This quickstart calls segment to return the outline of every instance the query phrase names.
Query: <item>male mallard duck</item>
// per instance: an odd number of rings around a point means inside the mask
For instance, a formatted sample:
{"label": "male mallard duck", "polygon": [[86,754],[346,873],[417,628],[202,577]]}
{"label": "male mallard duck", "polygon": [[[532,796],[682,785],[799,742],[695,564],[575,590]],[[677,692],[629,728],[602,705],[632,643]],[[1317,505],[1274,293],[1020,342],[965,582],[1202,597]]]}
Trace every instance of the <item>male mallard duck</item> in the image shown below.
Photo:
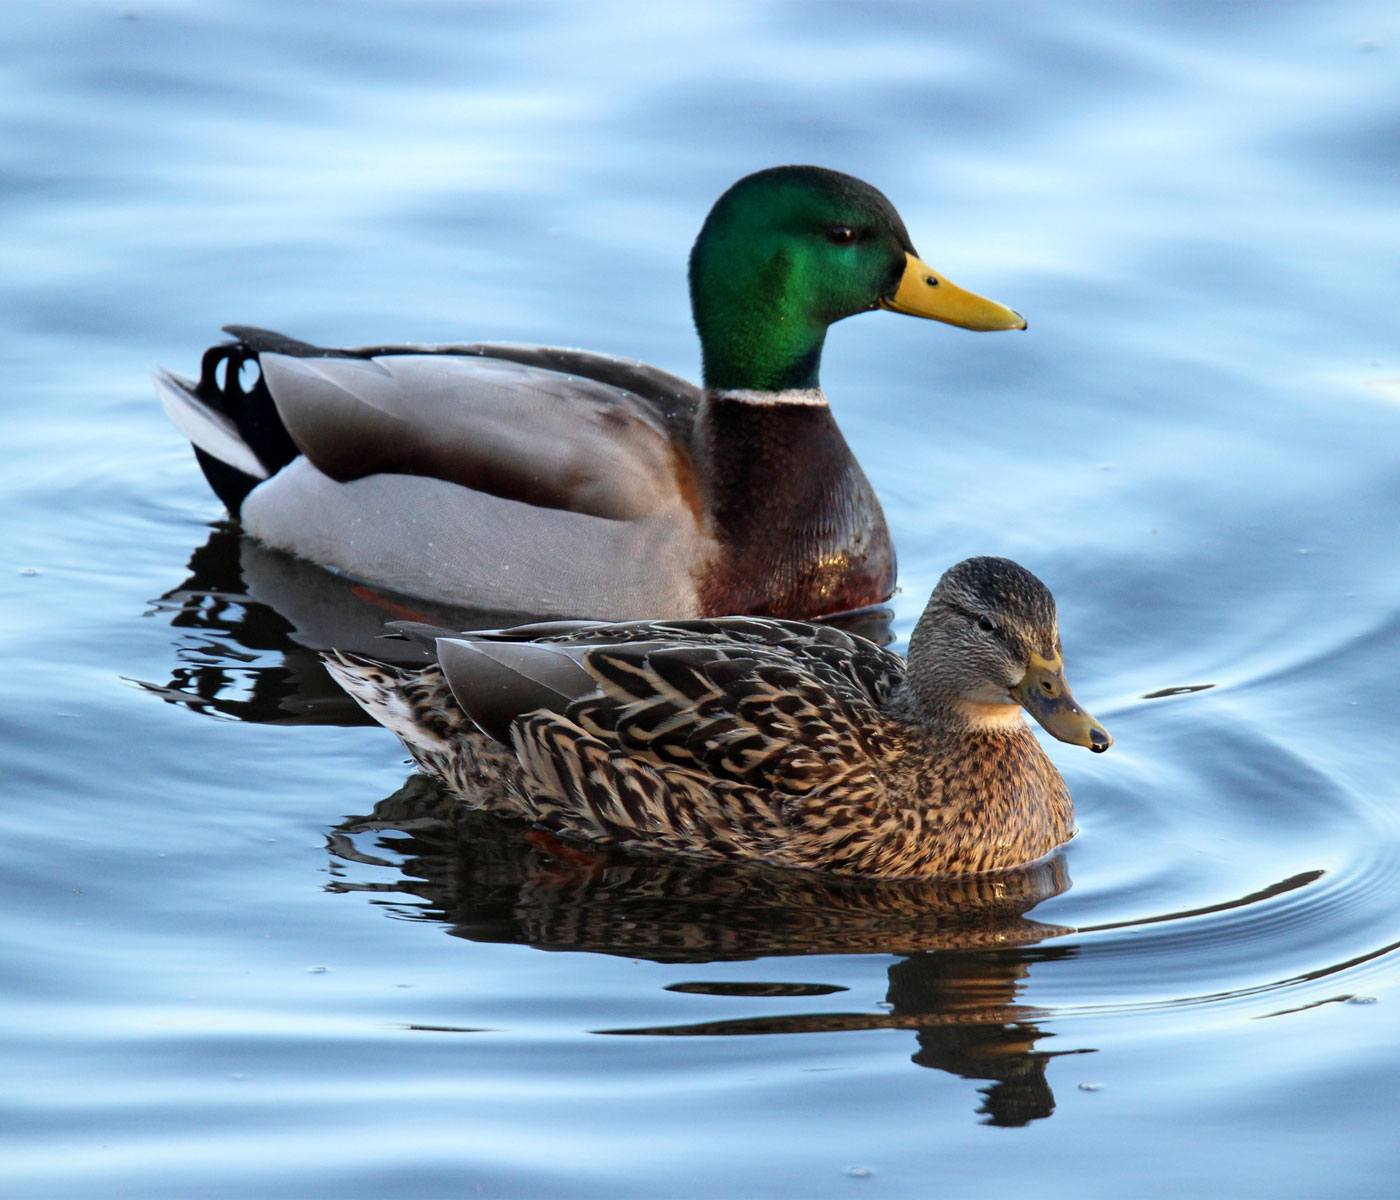
{"label": "male mallard duck", "polygon": [[1113,740],[1074,700],[1064,678],[1053,596],[1036,577],[1009,559],[966,559],[943,575],[911,638],[908,660],[831,626],[746,617],[614,624],[555,622],[489,634],[436,637],[437,664],[414,672],[334,653],[327,660],[333,676],[370,714],[400,737],[421,767],[468,805],[530,820],[562,837],[615,844],[647,853],[760,862],[868,877],[962,874],[1014,867],[1043,856],[1073,835],[1072,806],[1065,784],[1020,714],[1024,708],[1058,739],[1103,751]]}
{"label": "male mallard duck", "polygon": [[[884,195],[856,178],[816,167],[788,165],[759,172],[734,183],[710,211],[690,257],[690,293],[703,353],[703,389],[645,364],[588,352],[509,344],[323,349],[267,331],[229,325],[236,341],[207,350],[198,382],[160,371],[155,382],[166,411],[192,442],[210,484],[248,533],[270,545],[366,582],[445,604],[611,619],[751,613],[806,618],[882,602],[894,589],[895,558],[880,505],[833,419],[817,378],[824,336],[832,321],[879,307],[979,330],[1025,328],[1019,314],[952,285],[917,257],[901,219]],[[256,382],[245,384],[242,369],[251,361],[260,368]]]}

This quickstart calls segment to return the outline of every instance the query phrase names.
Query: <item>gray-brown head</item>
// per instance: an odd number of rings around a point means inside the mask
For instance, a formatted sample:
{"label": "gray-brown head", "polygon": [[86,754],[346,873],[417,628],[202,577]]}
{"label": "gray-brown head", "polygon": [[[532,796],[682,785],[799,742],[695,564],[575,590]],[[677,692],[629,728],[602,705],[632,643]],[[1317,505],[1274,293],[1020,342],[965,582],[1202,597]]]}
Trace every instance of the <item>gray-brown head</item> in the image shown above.
{"label": "gray-brown head", "polygon": [[1054,598],[1039,579],[1011,559],[979,556],[956,564],[942,576],[911,638],[907,686],[918,706],[930,714],[956,715],[972,726],[993,727],[1006,724],[1020,705],[1056,738],[1101,752],[1113,744],[1110,734],[1076,703],[1065,680]]}

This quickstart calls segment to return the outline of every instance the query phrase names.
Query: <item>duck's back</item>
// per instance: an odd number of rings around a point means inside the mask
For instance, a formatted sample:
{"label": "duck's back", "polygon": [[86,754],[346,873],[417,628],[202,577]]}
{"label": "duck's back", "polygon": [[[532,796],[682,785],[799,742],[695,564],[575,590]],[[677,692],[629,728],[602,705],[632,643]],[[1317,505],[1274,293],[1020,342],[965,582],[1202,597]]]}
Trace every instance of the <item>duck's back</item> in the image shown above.
{"label": "duck's back", "polygon": [[[262,476],[230,481],[204,453],[200,458],[212,485],[236,517],[248,491],[302,454],[340,483],[388,470],[438,477],[528,500],[531,494],[556,507],[570,504],[569,479],[542,478],[532,455],[602,453],[602,463],[615,462],[631,449],[658,467],[658,446],[684,453],[690,446],[702,392],[692,384],[646,363],[591,352],[521,344],[401,345],[325,348],[252,326],[226,326],[235,339],[206,351],[191,397],[231,421],[260,461]],[[582,482],[577,464],[571,477],[577,487]],[[258,367],[251,379],[245,369],[251,362]]]}

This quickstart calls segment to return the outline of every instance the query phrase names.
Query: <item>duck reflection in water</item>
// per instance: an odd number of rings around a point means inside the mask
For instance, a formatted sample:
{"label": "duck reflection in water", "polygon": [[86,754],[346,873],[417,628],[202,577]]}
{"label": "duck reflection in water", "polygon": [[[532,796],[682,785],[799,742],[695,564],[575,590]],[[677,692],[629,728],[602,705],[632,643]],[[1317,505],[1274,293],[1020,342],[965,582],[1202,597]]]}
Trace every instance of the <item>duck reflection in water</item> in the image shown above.
{"label": "duck reflection in water", "polygon": [[[513,943],[549,950],[593,952],[674,964],[742,961],[766,957],[865,954],[894,955],[884,1005],[872,1011],[832,1009],[829,997],[846,987],[755,983],[751,968],[740,984],[677,980],[673,990],[792,1001],[799,1011],[741,1019],[596,1031],[617,1036],[677,1037],[908,1030],[918,1038],[913,1063],[988,1082],[979,1111],[990,1125],[1023,1125],[1055,1109],[1045,1066],[1055,1054],[1039,1050],[1041,1010],[1018,1001],[1034,963],[1073,956],[1073,947],[1036,945],[1071,931],[1026,917],[1031,908],[1070,886],[1060,856],[1023,870],[955,879],[871,882],[732,862],[704,867],[630,858],[615,850],[580,851],[519,823],[464,809],[427,777],[416,775],[366,817],[347,818],[331,836],[333,891],[374,893],[392,917],[442,923],[452,935],[475,941]],[[356,882],[355,864],[397,871],[393,881]]]}

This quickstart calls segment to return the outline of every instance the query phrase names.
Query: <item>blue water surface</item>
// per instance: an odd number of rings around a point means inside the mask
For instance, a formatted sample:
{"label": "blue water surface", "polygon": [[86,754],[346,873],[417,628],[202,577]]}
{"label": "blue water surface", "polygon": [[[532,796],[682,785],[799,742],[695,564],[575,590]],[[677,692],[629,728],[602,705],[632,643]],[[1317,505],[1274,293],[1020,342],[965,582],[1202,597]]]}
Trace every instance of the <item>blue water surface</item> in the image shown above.
{"label": "blue water surface", "polygon": [[[63,0],[0,7],[0,330],[5,362],[0,474],[0,748],[9,801],[1,809],[0,1193],[7,1197],[682,1197],[916,1195],[1391,1197],[1400,1160],[1400,812],[1392,678],[1400,653],[1400,220],[1400,10],[1382,1],[635,4]],[[889,515],[902,563],[892,631],[904,639],[941,570],[971,553],[1011,554],[1054,588],[1075,691],[1118,738],[1103,758],[1052,745],[1076,798],[1081,835],[1004,910],[975,887],[880,892],[644,866],[599,877],[550,860],[512,829],[487,822],[454,840],[390,734],[359,722],[311,653],[327,637],[370,637],[382,612],[240,541],[150,391],[155,363],[191,373],[224,322],[254,323],[327,344],[512,340],[586,346],[697,375],[684,257],[710,203],[737,176],[777,162],[816,162],[864,177],[891,196],[929,263],[1028,315],[1027,334],[982,336],[880,313],[843,322],[829,336],[822,382]]]}

